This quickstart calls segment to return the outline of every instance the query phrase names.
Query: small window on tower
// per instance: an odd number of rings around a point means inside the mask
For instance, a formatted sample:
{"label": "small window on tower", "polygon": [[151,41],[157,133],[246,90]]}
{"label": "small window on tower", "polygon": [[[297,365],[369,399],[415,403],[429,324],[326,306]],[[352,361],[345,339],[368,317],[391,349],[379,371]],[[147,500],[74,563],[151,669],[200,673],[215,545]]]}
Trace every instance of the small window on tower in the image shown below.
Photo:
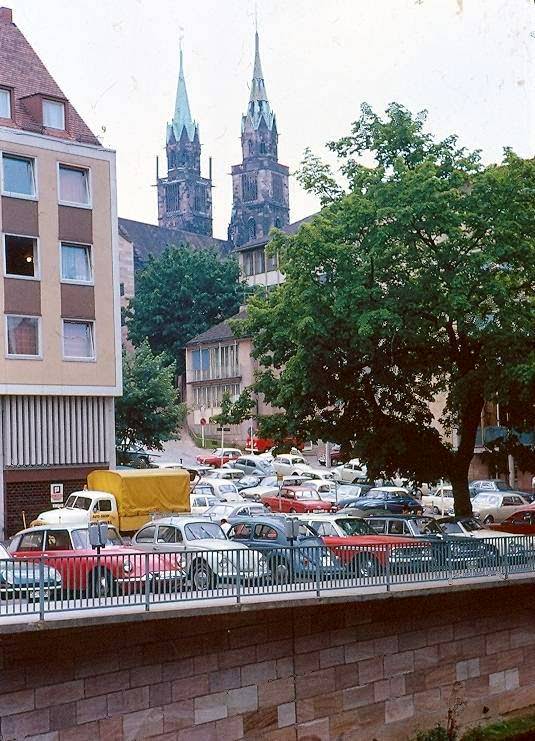
{"label": "small window on tower", "polygon": [[254,144],[253,142],[249,140],[248,145],[248,150],[249,156],[253,156],[254,154]]}
{"label": "small window on tower", "polygon": [[267,152],[266,143],[262,141],[260,145],[260,153],[262,154],[266,154]]}
{"label": "small window on tower", "polygon": [[254,219],[249,219],[247,226],[248,230],[248,241],[252,240],[256,238],[256,224]]}
{"label": "small window on tower", "polygon": [[167,185],[165,192],[165,201],[166,213],[173,213],[179,211],[179,183],[172,183]]}
{"label": "small window on tower", "polygon": [[257,181],[256,174],[244,174],[242,177],[243,201],[252,201],[257,199]]}
{"label": "small window on tower", "polygon": [[282,177],[278,174],[273,173],[272,177],[273,195],[274,200],[279,203],[284,203],[283,194],[283,186]]}

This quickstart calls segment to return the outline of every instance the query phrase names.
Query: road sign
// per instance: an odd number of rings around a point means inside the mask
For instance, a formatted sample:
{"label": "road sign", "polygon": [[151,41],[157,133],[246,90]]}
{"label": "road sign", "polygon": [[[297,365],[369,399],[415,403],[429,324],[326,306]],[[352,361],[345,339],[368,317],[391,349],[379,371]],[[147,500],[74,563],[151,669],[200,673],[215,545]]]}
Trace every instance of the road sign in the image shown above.
{"label": "road sign", "polygon": [[58,506],[63,504],[63,484],[59,483],[51,483],[50,486],[50,501],[53,505]]}
{"label": "road sign", "polygon": [[207,425],[207,421],[204,417],[200,419],[200,424],[201,426],[205,426]]}
{"label": "road sign", "polygon": [[216,430],[218,432],[230,432],[230,427],[217,427]]}

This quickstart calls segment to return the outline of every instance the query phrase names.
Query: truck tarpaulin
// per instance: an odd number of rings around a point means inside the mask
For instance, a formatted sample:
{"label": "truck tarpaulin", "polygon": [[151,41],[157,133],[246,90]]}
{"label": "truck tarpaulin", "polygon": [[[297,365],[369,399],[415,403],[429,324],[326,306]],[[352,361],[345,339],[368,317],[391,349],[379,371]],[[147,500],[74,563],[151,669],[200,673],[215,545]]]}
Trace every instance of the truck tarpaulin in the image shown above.
{"label": "truck tarpaulin", "polygon": [[90,473],[87,478],[89,490],[108,492],[115,496],[120,517],[134,517],[153,513],[188,512],[190,508],[189,498],[190,486],[190,477],[188,471],[176,470],[169,471],[155,470],[136,470],[127,471],[99,470]]}

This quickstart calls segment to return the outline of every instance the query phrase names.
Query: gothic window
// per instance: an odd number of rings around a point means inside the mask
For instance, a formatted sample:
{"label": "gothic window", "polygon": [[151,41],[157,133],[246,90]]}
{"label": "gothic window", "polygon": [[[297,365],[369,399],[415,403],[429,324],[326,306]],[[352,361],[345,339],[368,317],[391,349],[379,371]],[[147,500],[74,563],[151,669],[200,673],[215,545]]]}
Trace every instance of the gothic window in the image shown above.
{"label": "gothic window", "polygon": [[172,183],[167,185],[165,192],[165,203],[166,213],[171,213],[179,211],[179,183]]}
{"label": "gothic window", "polygon": [[262,154],[266,154],[267,152],[266,144],[263,140],[260,144],[260,153]]}
{"label": "gothic window", "polygon": [[280,203],[284,203],[283,194],[283,184],[281,175],[277,174],[273,174],[272,176],[273,194],[273,198],[276,202]]}
{"label": "gothic window", "polygon": [[257,199],[257,181],[256,174],[242,174],[242,183],[243,197],[244,201],[252,201]]}
{"label": "gothic window", "polygon": [[248,152],[249,156],[253,156],[254,154],[254,145],[253,141],[249,140],[248,143]]}
{"label": "gothic window", "polygon": [[252,240],[256,238],[256,225],[255,220],[251,218],[251,219],[248,220],[247,224],[248,240]]}
{"label": "gothic window", "polygon": [[176,156],[174,151],[170,151],[168,155],[168,168],[171,169],[175,167],[176,165]]}
{"label": "gothic window", "polygon": [[194,210],[202,213],[206,212],[206,189],[204,185],[196,185],[195,187]]}
{"label": "gothic window", "polygon": [[275,225],[274,223],[275,228],[276,228],[280,229],[282,225],[281,222],[281,220],[278,216],[275,220]]}

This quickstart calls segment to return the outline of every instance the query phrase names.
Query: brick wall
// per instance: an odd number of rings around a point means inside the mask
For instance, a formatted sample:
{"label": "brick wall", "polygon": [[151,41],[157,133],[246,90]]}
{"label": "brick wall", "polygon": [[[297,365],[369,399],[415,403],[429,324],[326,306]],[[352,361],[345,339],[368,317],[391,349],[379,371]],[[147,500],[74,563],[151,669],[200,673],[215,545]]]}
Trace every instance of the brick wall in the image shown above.
{"label": "brick wall", "polygon": [[[51,509],[50,496],[50,480],[46,481],[10,482],[5,484],[5,496],[6,518],[5,531],[9,537],[24,527],[22,514],[24,510],[27,526],[41,512]],[[63,481],[64,493],[64,502],[70,493],[83,489],[87,482],[85,478],[64,482],[62,476],[58,474],[58,482]]]}
{"label": "brick wall", "polygon": [[127,617],[120,623],[0,636],[0,733],[3,740],[28,738],[68,741],[157,738],[178,741],[227,741],[261,738],[266,741],[334,739],[357,741],[408,739],[416,728],[426,728],[445,718],[454,687],[466,705],[460,719],[465,724],[533,704],[535,697],[535,616],[531,607],[532,588],[508,587],[442,595],[222,614],[134,622]]}

